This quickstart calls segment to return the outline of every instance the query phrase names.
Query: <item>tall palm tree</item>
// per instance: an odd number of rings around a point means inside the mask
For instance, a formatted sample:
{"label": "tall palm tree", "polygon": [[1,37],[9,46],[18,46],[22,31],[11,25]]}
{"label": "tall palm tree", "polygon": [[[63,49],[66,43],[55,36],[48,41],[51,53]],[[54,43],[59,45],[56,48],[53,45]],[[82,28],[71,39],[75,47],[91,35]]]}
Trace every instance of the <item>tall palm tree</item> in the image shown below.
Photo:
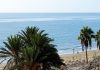
{"label": "tall palm tree", "polygon": [[90,29],[88,26],[84,27],[81,29],[79,38],[81,41],[82,48],[84,45],[86,52],[86,61],[88,64],[88,59],[87,50],[89,46],[91,49],[92,46],[92,38],[94,37],[93,33],[94,33],[91,28]]}
{"label": "tall palm tree", "polygon": [[95,40],[97,41],[97,49],[99,49],[100,51],[100,30],[98,30],[95,36]]}
{"label": "tall palm tree", "polygon": [[5,46],[1,48],[0,49],[0,58],[7,58],[8,61],[6,66],[4,67],[8,69],[7,67],[11,66],[9,65],[11,64],[18,65],[19,59],[19,54],[21,45],[22,47],[21,39],[17,36],[10,36],[12,37],[8,37],[7,42],[4,42],[4,44]]}

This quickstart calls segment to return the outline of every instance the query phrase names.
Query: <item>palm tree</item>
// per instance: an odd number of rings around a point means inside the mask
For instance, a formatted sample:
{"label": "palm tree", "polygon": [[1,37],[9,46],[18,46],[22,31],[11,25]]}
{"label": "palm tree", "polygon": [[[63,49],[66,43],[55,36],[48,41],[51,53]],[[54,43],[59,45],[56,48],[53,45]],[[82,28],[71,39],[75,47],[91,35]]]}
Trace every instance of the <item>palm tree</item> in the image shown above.
{"label": "palm tree", "polygon": [[81,40],[82,50],[83,52],[84,50],[84,43],[85,39],[83,34],[84,33],[80,32],[80,37],[79,35],[78,40]]}
{"label": "palm tree", "polygon": [[7,67],[9,67],[11,65],[9,64],[18,65],[19,59],[19,54],[21,45],[22,47],[21,39],[17,36],[10,36],[12,37],[8,37],[7,42],[4,42],[4,44],[5,46],[1,48],[0,49],[0,58],[6,58],[8,61],[6,66],[4,67],[8,69]]}
{"label": "palm tree", "polygon": [[60,59],[59,55],[58,55],[56,47],[55,49],[55,44],[54,46],[51,42],[54,40],[52,39],[47,36],[49,34],[45,34],[43,29],[41,32],[37,27],[32,28],[34,27],[27,27],[26,30],[21,30],[23,31],[19,33],[21,34],[18,34],[20,38],[21,38],[24,43],[25,47],[30,47],[28,46],[34,47],[35,46],[39,49],[39,53],[37,57],[37,60],[35,60],[39,63],[37,64],[41,64],[43,68],[43,70],[50,69],[50,66],[60,67],[60,65],[64,65],[64,62],[63,64],[62,59]]}
{"label": "palm tree", "polygon": [[95,36],[95,40],[97,41],[97,50],[99,48],[100,51],[100,30],[98,30]]}
{"label": "palm tree", "polygon": [[91,49],[92,45],[92,38],[94,37],[93,33],[94,33],[91,28],[90,29],[87,25],[86,27],[84,27],[81,29],[79,38],[81,41],[82,48],[83,47],[85,47],[86,53],[86,61],[88,64],[88,59],[87,50],[89,46]]}
{"label": "palm tree", "polygon": [[[12,69],[23,70],[40,70],[37,68],[41,68],[41,70],[50,70],[51,66],[58,67],[62,66],[60,65],[66,65],[63,62],[63,61],[59,56],[57,52],[57,48],[56,50],[55,45],[52,44],[53,39],[52,39],[47,36],[49,34],[45,34],[43,29],[43,31],[41,31],[37,28],[36,27],[32,28],[34,27],[28,27],[24,30],[23,30],[18,34],[16,35],[18,36],[14,36],[8,37],[7,42],[4,42],[5,46],[6,47],[1,48],[0,51],[0,57],[5,58],[9,58],[8,62],[6,66],[7,69],[11,69],[14,70]],[[14,64],[10,67],[9,66],[10,64]]]}

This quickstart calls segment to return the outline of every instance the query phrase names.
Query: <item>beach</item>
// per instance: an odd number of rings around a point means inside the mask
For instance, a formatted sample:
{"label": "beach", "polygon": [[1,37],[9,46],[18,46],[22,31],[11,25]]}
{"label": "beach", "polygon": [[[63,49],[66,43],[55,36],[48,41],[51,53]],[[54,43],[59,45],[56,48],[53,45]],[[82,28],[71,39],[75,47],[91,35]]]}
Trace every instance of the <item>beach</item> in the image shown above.
{"label": "beach", "polygon": [[[68,66],[66,67],[70,69],[67,70],[80,70],[80,68],[86,64],[87,64],[86,61],[86,59],[85,52],[78,52],[80,53],[72,54],[67,54],[61,55],[61,58],[64,59],[64,63]],[[100,56],[100,51],[98,50],[91,50],[93,51],[88,51],[88,58],[89,62],[93,61],[93,59],[94,59],[99,56]]]}
{"label": "beach", "polygon": [[[85,52],[86,51],[82,52],[81,52],[73,54],[67,54],[61,55],[61,58],[63,58],[65,62],[65,63],[69,61],[84,60],[86,59],[86,58],[85,54],[86,56]],[[92,51],[88,51],[88,59],[91,60],[95,57],[100,56],[100,51],[98,50],[94,50]]]}
{"label": "beach", "polygon": [[100,70],[100,0],[1,0],[0,3],[0,70]]}

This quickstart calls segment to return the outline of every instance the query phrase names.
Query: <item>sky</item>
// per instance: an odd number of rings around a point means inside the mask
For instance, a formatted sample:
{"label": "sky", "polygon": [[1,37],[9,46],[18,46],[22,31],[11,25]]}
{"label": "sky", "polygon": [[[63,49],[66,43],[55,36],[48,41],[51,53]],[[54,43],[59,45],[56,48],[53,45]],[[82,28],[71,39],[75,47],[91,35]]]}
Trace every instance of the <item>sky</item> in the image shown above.
{"label": "sky", "polygon": [[70,12],[68,13],[73,12],[100,12],[100,0],[0,0],[0,12],[12,12],[10,13],[15,12]]}

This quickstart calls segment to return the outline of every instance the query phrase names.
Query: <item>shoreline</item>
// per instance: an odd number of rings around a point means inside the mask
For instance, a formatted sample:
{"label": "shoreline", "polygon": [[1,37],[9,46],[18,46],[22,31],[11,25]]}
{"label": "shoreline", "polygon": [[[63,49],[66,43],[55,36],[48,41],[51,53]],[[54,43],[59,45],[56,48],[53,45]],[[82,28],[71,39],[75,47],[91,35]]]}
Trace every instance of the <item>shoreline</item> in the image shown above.
{"label": "shoreline", "polygon": [[[81,48],[77,48],[76,46],[76,48],[72,48],[63,50],[58,50],[58,54],[60,55],[73,54],[73,49],[74,49],[74,53],[76,54],[82,52],[83,52],[82,50],[82,46]],[[92,47],[90,50],[88,47],[88,51],[96,51],[98,49],[96,47]],[[85,52],[85,49],[84,51]]]}
{"label": "shoreline", "polygon": [[[71,48],[72,49],[62,50],[58,50],[58,54],[61,55],[73,54],[73,49],[74,49],[74,52],[75,54],[83,52],[82,49],[79,49]],[[88,51],[97,51],[97,48],[96,47],[92,47],[91,50],[89,48]],[[84,51],[85,53],[85,50]]]}

